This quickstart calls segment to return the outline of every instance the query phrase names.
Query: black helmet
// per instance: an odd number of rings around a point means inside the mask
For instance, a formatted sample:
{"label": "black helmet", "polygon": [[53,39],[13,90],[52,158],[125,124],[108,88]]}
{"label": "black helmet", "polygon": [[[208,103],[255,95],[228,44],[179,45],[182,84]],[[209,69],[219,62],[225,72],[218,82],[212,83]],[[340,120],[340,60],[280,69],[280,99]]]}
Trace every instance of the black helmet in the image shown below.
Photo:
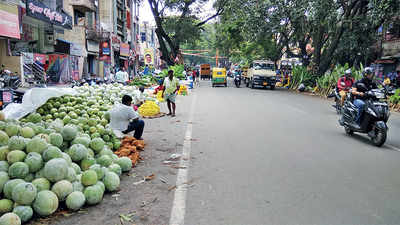
{"label": "black helmet", "polygon": [[363,76],[366,77],[368,75],[373,74],[373,69],[370,67],[366,67],[363,72]]}
{"label": "black helmet", "polygon": [[144,87],[142,86],[140,86],[139,89],[140,92],[144,92]]}

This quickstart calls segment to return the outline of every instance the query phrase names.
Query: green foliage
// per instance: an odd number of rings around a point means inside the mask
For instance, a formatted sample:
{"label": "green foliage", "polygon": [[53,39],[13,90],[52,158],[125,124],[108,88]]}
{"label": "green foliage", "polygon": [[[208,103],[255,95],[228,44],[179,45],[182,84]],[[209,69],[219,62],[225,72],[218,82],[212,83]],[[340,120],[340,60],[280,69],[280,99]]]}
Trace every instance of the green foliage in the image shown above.
{"label": "green foliage", "polygon": [[395,105],[400,104],[400,89],[397,89],[395,92],[395,94],[389,98],[390,103],[394,104]]}
{"label": "green foliage", "polygon": [[162,71],[159,75],[163,78],[167,77],[168,76],[168,72],[169,70],[173,70],[174,72],[174,76],[178,78],[179,79],[185,79],[185,76],[183,74],[184,69],[184,65],[178,65],[180,64],[172,66],[171,66],[167,69],[162,70]]}

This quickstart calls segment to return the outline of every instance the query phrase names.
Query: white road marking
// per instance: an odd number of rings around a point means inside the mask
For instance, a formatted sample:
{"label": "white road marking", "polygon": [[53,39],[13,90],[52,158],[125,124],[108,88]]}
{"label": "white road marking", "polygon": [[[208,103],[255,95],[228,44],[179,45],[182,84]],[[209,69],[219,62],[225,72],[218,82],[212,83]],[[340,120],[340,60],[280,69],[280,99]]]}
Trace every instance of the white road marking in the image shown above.
{"label": "white road marking", "polygon": [[189,123],[188,123],[183,144],[182,154],[179,168],[177,176],[175,193],[174,198],[169,224],[172,225],[183,225],[185,216],[186,204],[186,198],[188,182],[188,172],[190,164],[191,143],[192,135],[192,126],[195,104],[197,95],[193,93],[192,105],[189,114]]}

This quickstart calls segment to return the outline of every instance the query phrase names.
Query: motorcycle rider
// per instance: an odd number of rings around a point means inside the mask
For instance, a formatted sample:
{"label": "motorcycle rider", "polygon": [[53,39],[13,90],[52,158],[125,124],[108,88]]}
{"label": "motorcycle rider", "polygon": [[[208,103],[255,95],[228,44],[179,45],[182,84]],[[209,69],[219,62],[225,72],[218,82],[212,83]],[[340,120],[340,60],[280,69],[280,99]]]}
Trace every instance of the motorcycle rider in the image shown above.
{"label": "motorcycle rider", "polygon": [[337,86],[341,99],[340,103],[343,107],[344,100],[346,99],[347,92],[349,92],[351,88],[352,88],[354,83],[354,79],[351,76],[351,69],[349,69],[345,71],[344,76],[340,77],[338,81]]}
{"label": "motorcycle rider", "polygon": [[337,84],[338,91],[341,97],[341,106],[343,106],[347,93],[352,87],[354,83],[354,79],[351,76],[351,69],[347,69],[349,70],[346,70],[344,76],[340,77]]}
{"label": "motorcycle rider", "polygon": [[353,87],[351,91],[351,92],[354,97],[354,99],[353,103],[357,108],[358,110],[356,120],[357,125],[360,125],[361,120],[360,122],[361,117],[365,104],[365,99],[367,98],[366,93],[370,90],[378,88],[377,84],[373,81],[373,72],[372,68],[368,67],[364,69],[363,74],[363,78],[354,83]]}

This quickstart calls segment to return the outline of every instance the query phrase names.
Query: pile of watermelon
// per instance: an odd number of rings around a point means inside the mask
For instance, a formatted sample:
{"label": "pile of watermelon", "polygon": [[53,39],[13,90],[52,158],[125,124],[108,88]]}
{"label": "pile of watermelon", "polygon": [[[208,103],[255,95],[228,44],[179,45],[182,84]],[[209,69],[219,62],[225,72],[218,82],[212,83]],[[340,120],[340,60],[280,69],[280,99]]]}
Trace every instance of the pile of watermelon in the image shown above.
{"label": "pile of watermelon", "polygon": [[119,148],[121,143],[108,126],[109,118],[107,112],[119,98],[129,90],[122,91],[117,85],[100,88],[82,87],[79,91],[79,96],[66,96],[50,99],[33,113],[18,121],[0,121],[0,192],[1,196],[0,205],[0,224],[15,225],[29,221],[34,215],[42,217],[51,215],[57,210],[61,201],[69,210],[78,210],[86,205],[95,205],[102,201],[104,193],[118,190],[120,183],[120,177],[123,172],[128,172],[132,167],[132,161],[127,157],[119,157],[112,152]]}

